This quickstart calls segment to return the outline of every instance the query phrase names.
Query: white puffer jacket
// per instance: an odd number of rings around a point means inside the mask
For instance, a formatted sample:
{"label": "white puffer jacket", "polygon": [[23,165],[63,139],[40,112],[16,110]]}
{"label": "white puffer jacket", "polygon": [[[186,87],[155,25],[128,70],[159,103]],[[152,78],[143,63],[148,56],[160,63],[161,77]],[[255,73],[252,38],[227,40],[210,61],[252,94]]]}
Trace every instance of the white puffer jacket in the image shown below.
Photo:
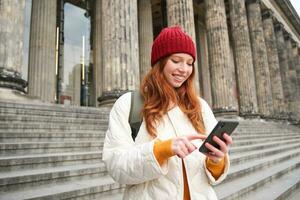
{"label": "white puffer jacket", "polygon": [[[147,200],[166,199],[183,200],[183,175],[182,162],[180,158],[176,156],[171,157],[163,166],[160,166],[155,157],[153,151],[154,140],[149,135],[143,122],[134,143],[131,134],[131,129],[128,120],[130,109],[131,97],[131,93],[126,93],[119,98],[115,103],[111,111],[109,119],[109,126],[106,135],[103,152],[103,160],[105,163],[108,171],[115,181],[127,185],[125,191],[123,200]],[[219,183],[225,178],[228,172],[229,164],[229,159],[226,159],[226,166],[223,174],[216,181],[207,169],[205,165],[205,156],[197,150],[196,150],[184,159],[191,200],[213,199],[217,199],[216,195],[211,185]],[[190,134],[197,134],[190,121],[184,114],[179,107],[175,107],[164,116],[162,121],[157,128],[158,138],[164,140],[178,136]],[[211,131],[217,122],[208,104],[202,99],[200,99],[205,128],[207,133]],[[202,142],[198,140],[196,145],[199,147]]]}

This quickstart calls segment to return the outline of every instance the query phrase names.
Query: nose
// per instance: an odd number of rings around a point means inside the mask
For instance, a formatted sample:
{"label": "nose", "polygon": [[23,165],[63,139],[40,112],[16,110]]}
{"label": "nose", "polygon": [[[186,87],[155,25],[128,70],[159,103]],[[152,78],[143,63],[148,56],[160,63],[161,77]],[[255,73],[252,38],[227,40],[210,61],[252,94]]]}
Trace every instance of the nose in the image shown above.
{"label": "nose", "polygon": [[188,63],[184,63],[184,62],[180,64],[179,71],[182,72],[186,72],[190,66],[189,67]]}

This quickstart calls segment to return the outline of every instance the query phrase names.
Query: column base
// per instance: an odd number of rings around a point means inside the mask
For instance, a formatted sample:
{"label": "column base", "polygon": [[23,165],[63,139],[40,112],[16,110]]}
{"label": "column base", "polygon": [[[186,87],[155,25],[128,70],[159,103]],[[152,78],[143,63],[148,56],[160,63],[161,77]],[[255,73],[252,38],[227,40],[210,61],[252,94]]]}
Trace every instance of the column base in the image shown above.
{"label": "column base", "polygon": [[101,106],[109,106],[113,104],[114,104],[114,103],[119,97],[125,93],[130,92],[130,90],[115,90],[111,91],[107,91],[103,92],[101,96],[97,99],[99,103],[98,105]]}
{"label": "column base", "polygon": [[41,103],[43,102],[39,99],[35,97],[29,96],[26,94],[18,90],[11,89],[7,88],[4,88],[0,87],[0,100],[12,102],[12,101],[16,102],[29,103],[35,102],[36,103]]}
{"label": "column base", "polygon": [[7,88],[20,91],[24,93],[26,93],[25,90],[28,84],[27,81],[23,80],[20,73],[13,70],[8,69],[1,67],[0,68],[0,87]]}
{"label": "column base", "polygon": [[275,112],[275,116],[274,114],[273,119],[281,121],[288,121],[290,119],[289,114],[284,113],[280,113],[276,114]]}
{"label": "column base", "polygon": [[260,117],[263,119],[269,121],[267,120],[272,120],[270,121],[274,120],[278,120],[278,117],[274,115],[268,115],[260,114]]}
{"label": "column base", "polygon": [[257,113],[240,113],[239,115],[244,118],[247,119],[259,119],[260,117],[261,116]]}
{"label": "column base", "polygon": [[274,113],[274,114],[271,118],[276,120],[283,121],[290,121],[291,119],[291,113],[287,112],[277,112],[279,113]]}
{"label": "column base", "polygon": [[218,117],[233,118],[237,117],[238,116],[238,112],[236,108],[232,107],[224,107],[222,108],[214,108],[213,111],[215,116]]}
{"label": "column base", "polygon": [[289,117],[288,121],[292,124],[295,125],[300,125],[300,121],[299,117],[298,117],[293,114],[292,113]]}

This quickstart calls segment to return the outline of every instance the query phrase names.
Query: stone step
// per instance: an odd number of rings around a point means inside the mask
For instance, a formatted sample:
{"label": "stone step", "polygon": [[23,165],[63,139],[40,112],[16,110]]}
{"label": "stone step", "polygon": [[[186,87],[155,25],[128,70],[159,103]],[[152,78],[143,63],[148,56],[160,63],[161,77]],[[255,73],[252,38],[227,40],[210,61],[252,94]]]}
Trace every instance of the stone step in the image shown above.
{"label": "stone step", "polygon": [[17,114],[19,110],[20,111],[23,110],[32,111],[32,113],[36,111],[50,111],[54,113],[57,112],[81,113],[86,114],[93,114],[100,115],[109,113],[111,109],[110,107],[103,107],[99,108],[91,107],[71,106],[63,105],[59,104],[43,103],[22,103],[18,101],[15,102],[11,101],[10,102],[6,101],[0,100],[0,106],[1,110],[0,114],[6,111],[16,111]]}
{"label": "stone step", "polygon": [[96,151],[86,152],[71,152],[65,153],[33,154],[13,156],[4,156],[0,157],[0,171],[11,171],[23,169],[33,169],[60,166],[73,165],[77,165],[85,163],[94,163],[99,162],[102,158],[102,151]]}
{"label": "stone step", "polygon": [[3,122],[8,122],[26,123],[38,123],[36,122],[43,123],[55,123],[62,124],[66,123],[70,124],[71,123],[76,124],[80,123],[81,124],[108,124],[108,119],[86,118],[67,117],[47,116],[40,116],[34,115],[36,116],[23,115],[19,115],[7,114],[5,115],[0,115],[0,121]]}
{"label": "stone step", "polygon": [[263,123],[248,123],[248,122],[245,124],[240,123],[236,130],[245,129],[252,129],[259,130],[272,129],[283,130],[288,129],[294,131],[299,131],[299,127],[297,126],[286,123],[282,123],[278,122],[277,123],[273,122]]}
{"label": "stone step", "polygon": [[248,145],[259,144],[267,142],[276,141],[283,141],[293,139],[300,139],[300,134],[290,134],[288,135],[277,135],[275,138],[274,136],[270,137],[262,137],[264,138],[258,137],[253,137],[246,139],[242,139],[238,137],[233,137],[233,143],[232,147],[237,146],[243,146]]}
{"label": "stone step", "polygon": [[299,133],[289,132],[291,133],[276,133],[270,134],[270,133],[266,131],[265,133],[259,134],[243,134],[245,135],[239,134],[233,134],[232,137],[234,140],[235,141],[246,141],[256,139],[265,139],[263,140],[271,139],[275,139],[279,137],[282,137],[299,136]]}
{"label": "stone step", "polygon": [[261,129],[264,128],[277,128],[292,127],[292,126],[286,123],[269,122],[260,122],[244,121],[239,121],[239,126],[238,124],[237,129],[244,128],[249,128],[249,127]]}
{"label": "stone step", "polygon": [[0,133],[0,142],[3,143],[11,143],[16,142],[20,143],[25,142],[64,142],[89,141],[93,140],[96,141],[100,141],[104,139],[106,132],[107,131],[101,130],[99,131],[88,131],[90,132],[85,131],[77,132],[73,131],[71,132],[67,131],[61,132],[36,132],[6,133]]}
{"label": "stone step", "polygon": [[45,184],[56,183],[70,181],[74,181],[88,179],[97,177],[101,177],[107,174],[107,172],[104,163],[100,162],[93,164],[86,164],[66,166],[36,169],[22,170],[10,172],[0,172],[0,191],[8,191],[28,188]]}
{"label": "stone step", "polygon": [[290,173],[298,172],[298,170],[300,167],[300,161],[299,156],[279,163],[275,165],[259,170],[245,176],[239,177],[217,186],[215,188],[219,199],[225,200],[232,199],[243,199],[243,197],[250,192],[263,187],[268,184],[271,184],[284,175]]}
{"label": "stone step", "polygon": [[[124,188],[118,190],[114,190],[106,192],[99,194],[102,196],[94,196],[88,199],[95,200],[100,200],[98,199],[105,200],[122,200],[123,198]],[[77,198],[74,198],[74,200],[80,200],[83,198],[81,197]]]}
{"label": "stone step", "polygon": [[259,143],[247,145],[240,146],[234,145],[230,148],[230,153],[234,154],[235,153],[241,152],[256,151],[260,150],[269,149],[273,147],[285,146],[287,145],[294,144],[299,142],[300,144],[300,140],[299,138],[297,139],[291,138],[287,138],[284,140],[277,141],[279,140],[277,140],[265,142],[265,141]]}
{"label": "stone step", "polygon": [[9,115],[12,116],[19,116],[36,117],[36,116],[53,118],[57,117],[66,118],[85,119],[91,119],[108,120],[109,114],[109,112],[104,112],[98,111],[94,113],[76,112],[72,112],[61,110],[61,111],[41,110],[35,110],[21,109],[21,110],[10,108],[12,109],[6,109],[0,106],[0,114],[1,118],[4,118]]}
{"label": "stone step", "polygon": [[272,121],[260,120],[257,119],[253,120],[248,120],[250,119],[245,120],[241,119],[243,120],[236,120],[239,122],[239,126],[250,126],[248,125],[260,126],[264,125],[265,126],[270,126],[274,124],[277,124]]}
{"label": "stone step", "polygon": [[[109,114],[109,112],[101,113],[102,112],[91,114],[86,113],[82,113],[62,112],[57,112],[38,110],[33,111],[23,110],[19,110],[17,111],[13,110],[9,111],[7,110],[5,111],[0,111],[0,116],[4,117],[3,118],[8,115],[12,115],[19,116],[17,115],[32,117],[38,116],[43,117],[55,118],[56,117],[66,118],[85,119],[108,120]],[[4,109],[2,108],[0,107],[0,109]]]}
{"label": "stone step", "polygon": [[268,123],[266,124],[259,124],[259,126],[256,126],[252,124],[246,125],[241,125],[241,124],[235,129],[234,134],[246,134],[244,133],[251,134],[257,134],[264,133],[267,131],[273,134],[273,132],[277,133],[286,132],[295,132],[300,133],[300,131],[299,127],[293,126],[286,124],[279,124],[279,125],[275,123]]}
{"label": "stone step", "polygon": [[34,142],[12,143],[0,143],[0,156],[17,155],[35,154],[50,153],[76,152],[87,151],[98,151],[102,150],[103,146],[103,139],[102,141],[98,141],[96,142],[92,141],[82,142],[84,141],[76,142]]}
{"label": "stone step", "polygon": [[32,110],[25,108],[21,109],[15,108],[17,109],[11,108],[5,108],[0,106],[0,116],[13,115],[17,116],[18,115],[27,116],[31,116],[60,117],[74,118],[87,119],[108,119],[109,114],[109,110],[104,112],[95,108],[92,109],[96,109],[92,112],[90,112],[71,110],[67,110],[63,109],[55,110],[36,109],[32,109]]}
{"label": "stone step", "polygon": [[239,121],[241,125],[248,124],[258,125],[261,124],[283,124],[287,123],[284,121],[280,121],[282,120],[278,121],[270,120],[255,118],[251,119],[245,119],[241,118],[238,120],[236,121]]}
{"label": "stone step", "polygon": [[277,200],[299,200],[300,194],[300,186],[299,181],[297,184],[292,187],[293,192],[292,190],[292,192],[288,191],[289,192],[286,192],[290,194],[284,198],[280,198]]}
{"label": "stone step", "polygon": [[6,130],[4,129],[0,129],[0,134],[2,138],[2,135],[17,134],[28,134],[32,133],[37,134],[44,134],[42,133],[51,134],[59,133],[74,134],[90,133],[94,133],[101,132],[101,133],[106,132],[107,128],[101,127],[101,129],[97,130],[91,130],[69,129],[64,130],[48,129],[10,129]]}
{"label": "stone step", "polygon": [[[250,135],[255,134],[253,135],[263,134],[267,132],[271,134],[282,133],[289,133],[293,132],[295,133],[297,132],[295,130],[287,129],[281,130],[277,128],[273,127],[273,128],[255,129],[257,128],[249,129],[251,128],[245,128],[237,130],[235,130],[233,134],[235,135],[239,134],[243,135],[247,134]],[[297,131],[298,134],[300,132],[298,131]]]}
{"label": "stone step", "polygon": [[5,132],[5,131],[10,129],[15,131],[26,129],[46,129],[65,130],[103,130],[107,129],[108,125],[109,124],[97,124],[93,125],[85,124],[60,124],[56,123],[54,124],[42,123],[36,122],[28,124],[29,123],[17,123],[13,122],[9,123],[5,122],[0,122],[0,130],[3,130],[0,132]]}
{"label": "stone step", "polygon": [[245,152],[231,153],[231,151],[229,152],[230,154],[230,161],[232,165],[238,164],[242,164],[252,160],[258,159],[277,154],[286,152],[293,149],[298,149],[300,148],[300,144],[299,144],[295,143],[297,144],[286,145],[273,147],[271,148],[260,150],[256,150]]}
{"label": "stone step", "polygon": [[[299,188],[300,184],[300,168],[297,168],[297,169],[291,172],[286,174],[279,178],[275,181],[272,182],[272,184],[265,185],[263,188],[258,188],[254,191],[249,192],[246,196],[243,197],[243,200],[262,200],[271,199],[282,200],[286,200],[289,198],[287,197],[292,197],[294,192],[296,193]],[[298,200],[300,196],[298,196]]]}
{"label": "stone step", "polygon": [[[101,196],[101,193],[103,193],[124,187],[124,186],[114,182],[110,176],[106,175],[101,177],[93,178],[86,180],[79,180],[75,182],[55,183],[39,186],[32,188],[22,190],[7,192],[0,192],[0,200],[13,200],[26,199],[31,200],[36,199],[34,200],[41,199],[71,199],[75,198],[84,199],[91,199],[88,197],[96,195]],[[97,199],[101,199],[100,197]]]}

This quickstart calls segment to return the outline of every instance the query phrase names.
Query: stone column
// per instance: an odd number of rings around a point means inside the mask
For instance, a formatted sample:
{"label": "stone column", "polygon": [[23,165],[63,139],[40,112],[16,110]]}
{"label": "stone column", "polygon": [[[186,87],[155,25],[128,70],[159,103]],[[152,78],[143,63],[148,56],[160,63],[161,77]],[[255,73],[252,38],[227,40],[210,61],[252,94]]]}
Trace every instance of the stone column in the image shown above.
{"label": "stone column", "polygon": [[280,73],[283,87],[283,91],[285,104],[284,110],[285,108],[285,115],[288,117],[290,114],[290,102],[291,90],[288,78],[288,74],[287,73],[289,69],[289,63],[288,63],[286,47],[284,38],[283,33],[283,25],[279,22],[275,22],[275,33],[276,37],[278,54],[279,61]]}
{"label": "stone column", "polygon": [[[300,86],[300,48],[299,46],[295,48],[296,50],[295,54],[296,66],[295,64],[297,77],[298,83],[299,88]],[[297,114],[300,114],[300,110],[298,110],[299,113]],[[300,93],[300,89],[297,91]],[[298,118],[299,120],[300,118],[300,117]],[[298,43],[297,45],[299,45]],[[300,94],[298,95],[300,96]]]}
{"label": "stone column", "polygon": [[150,69],[151,67],[151,50],[153,39],[153,32],[152,17],[151,0],[139,0],[138,3],[138,10],[139,30],[139,50],[140,70],[140,80],[141,82],[143,78]]}
{"label": "stone column", "polygon": [[276,39],[273,22],[274,21],[273,12],[270,10],[266,10],[263,14],[262,18],[263,20],[263,27],[264,31],[265,43],[267,48],[268,64],[270,73],[271,81],[272,94],[274,113],[274,117],[279,118],[286,118],[286,116],[284,116],[284,98],[282,82],[280,72],[279,62],[278,55],[277,47],[276,43]]}
{"label": "stone column", "polygon": [[120,0],[114,1],[102,1],[102,18],[103,26],[102,24],[103,33],[102,37],[103,49],[103,75],[102,79],[103,91],[102,96],[98,100],[102,104],[111,103],[123,93],[129,90],[134,90],[139,88],[139,56],[138,45],[139,45],[138,34],[137,0],[133,0],[126,3]]}
{"label": "stone column", "polygon": [[[194,17],[193,4],[193,0],[168,0],[167,2],[166,0],[167,6],[167,12],[168,26],[172,26],[177,25],[181,26],[185,32],[189,34],[192,38],[196,46],[195,28]],[[198,92],[200,90],[199,83],[199,78],[198,65],[197,60],[194,65],[195,67],[195,85]]]}
{"label": "stone column", "polygon": [[245,116],[250,116],[257,115],[258,113],[257,101],[255,83],[255,78],[253,65],[250,39],[245,4],[245,0],[229,0],[230,14],[230,18],[234,51],[236,67],[238,85],[239,95],[239,105],[240,115]]}
{"label": "stone column", "polygon": [[43,101],[50,102],[55,102],[56,88],[56,54],[55,50],[56,40],[56,24],[57,2],[56,0],[32,0],[31,30],[30,33],[29,56],[29,70],[28,79],[29,81],[28,92],[30,96],[34,96],[39,98]]}
{"label": "stone column", "polygon": [[298,53],[295,54],[296,66],[296,70],[298,82],[300,85],[300,47],[298,47],[300,46],[296,47],[296,52]]}
{"label": "stone column", "polygon": [[22,79],[22,71],[23,49],[24,25],[24,16],[25,0],[2,0],[0,3],[0,87],[14,89],[20,91],[24,93],[27,85],[26,81]]}
{"label": "stone column", "polygon": [[169,0],[165,3],[167,3],[167,12],[168,22],[168,26],[177,25],[181,26],[193,39],[195,42],[195,27],[194,20],[193,1],[191,0]]}
{"label": "stone column", "polygon": [[224,1],[222,0],[205,0],[206,10],[206,24],[208,40],[209,53],[209,57],[212,87],[213,108],[214,112],[218,115],[236,115],[238,110],[236,106],[237,104],[236,100],[233,95],[234,95],[234,91],[232,91],[233,85],[233,78],[231,73],[232,71],[231,66],[230,55],[229,40]]}
{"label": "stone column", "polygon": [[[100,10],[101,12],[102,1],[100,0],[96,0],[94,1],[94,5],[93,28],[93,64],[94,72],[93,74],[94,78],[95,98],[97,98],[93,101],[97,102],[97,99],[101,96],[102,92],[102,77],[103,79],[102,72],[102,67],[103,69],[102,60],[103,62],[102,50],[103,46],[102,45],[102,18]],[[95,106],[98,106],[98,103],[95,103]]]}
{"label": "stone column", "polygon": [[207,39],[205,26],[204,24],[200,22],[200,17],[196,16],[195,24],[196,40],[198,41],[197,46],[197,54],[199,74],[200,92],[201,97],[205,99],[210,106],[212,106],[211,83],[210,76],[209,62],[207,61],[209,60],[207,52],[208,52]]}
{"label": "stone column", "polygon": [[296,88],[295,86],[297,98],[297,113],[299,123],[300,121],[300,73],[299,75],[300,66],[299,59],[300,59],[298,51],[298,47],[296,42],[293,42],[292,45],[292,58],[294,62],[294,65],[293,76],[295,76],[295,80]]}
{"label": "stone column", "polygon": [[259,0],[248,0],[246,3],[247,7],[247,11],[249,28],[252,47],[252,52],[254,68],[256,80],[256,88],[259,111],[259,114],[263,117],[270,117],[273,113],[272,90],[271,91],[270,74],[268,64],[267,50],[265,44],[261,13],[260,2]]}
{"label": "stone column", "polygon": [[297,79],[295,64],[293,55],[292,44],[292,39],[290,34],[286,32],[285,33],[284,35],[286,48],[287,52],[288,66],[289,67],[287,73],[288,84],[290,84],[291,93],[290,98],[290,104],[291,118],[293,121],[297,121],[300,120],[300,116],[298,116],[299,109],[300,103],[300,98],[298,94],[299,92],[299,87]]}

